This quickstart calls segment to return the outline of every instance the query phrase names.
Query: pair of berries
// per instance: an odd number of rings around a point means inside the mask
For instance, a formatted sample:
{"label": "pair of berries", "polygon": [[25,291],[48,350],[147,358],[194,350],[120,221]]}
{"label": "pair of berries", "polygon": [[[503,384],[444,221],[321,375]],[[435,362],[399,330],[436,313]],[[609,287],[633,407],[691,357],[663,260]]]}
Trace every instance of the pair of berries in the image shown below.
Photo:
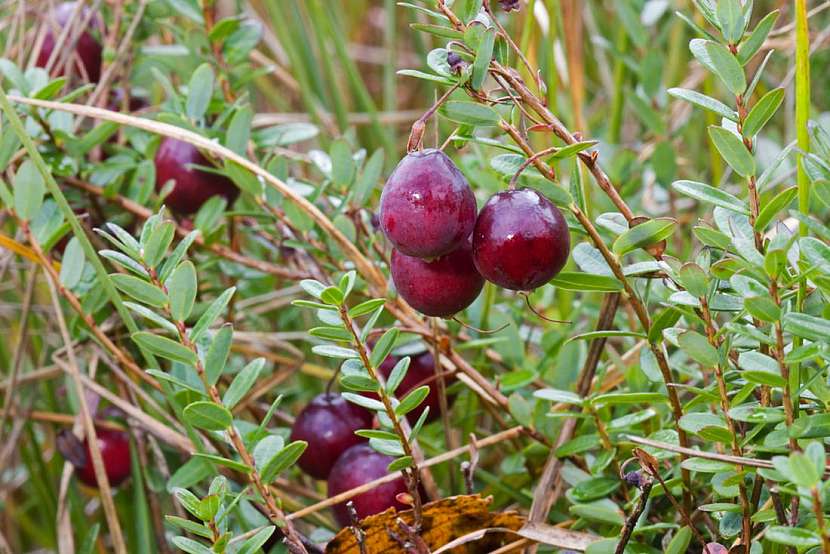
{"label": "pair of berries", "polygon": [[531,189],[506,190],[493,195],[477,215],[475,196],[463,174],[443,152],[436,150],[411,152],[400,162],[388,180],[381,196],[380,226],[394,247],[391,259],[391,275],[399,294],[414,308],[428,316],[449,317],[469,306],[479,294],[485,279],[507,289],[525,291],[539,287],[555,276],[565,264],[569,255],[570,243],[567,225],[562,214],[545,196]]}
{"label": "pair of berries", "polygon": [[[387,467],[394,459],[375,451],[355,431],[372,427],[372,414],[364,408],[348,402],[339,394],[325,393],[314,398],[298,415],[292,429],[291,440],[304,440],[309,444],[297,463],[304,472],[317,479],[327,479],[329,498],[386,475]],[[356,496],[352,500],[358,515],[361,519],[393,506],[399,509],[408,508],[396,499],[399,494],[407,492],[407,487],[402,477]],[[432,385],[434,373],[434,358],[427,352],[413,358],[406,376],[398,388],[398,394],[404,395],[411,390],[428,382]],[[431,386],[430,392],[422,405],[430,407],[430,417],[435,418],[440,412],[437,387]],[[350,525],[350,516],[344,504],[338,504],[333,509],[337,520],[342,526]],[[378,368],[387,378],[398,359],[391,357]]]}

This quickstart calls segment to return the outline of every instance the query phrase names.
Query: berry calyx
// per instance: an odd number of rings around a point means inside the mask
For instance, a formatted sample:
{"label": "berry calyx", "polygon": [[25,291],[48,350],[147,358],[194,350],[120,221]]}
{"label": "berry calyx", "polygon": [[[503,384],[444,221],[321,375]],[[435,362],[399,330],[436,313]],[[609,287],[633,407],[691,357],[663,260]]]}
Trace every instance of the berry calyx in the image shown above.
{"label": "berry calyx", "polygon": [[292,428],[291,441],[302,440],[307,442],[308,446],[298,461],[298,465],[309,475],[317,479],[326,479],[339,456],[349,448],[366,440],[354,432],[371,426],[372,416],[367,410],[348,402],[340,394],[324,393],[315,397],[298,415]]}
{"label": "berry calyx", "polygon": [[391,276],[399,295],[412,307],[427,316],[442,317],[449,317],[468,307],[478,296],[483,286],[484,281],[474,265],[471,244],[469,239],[456,250],[429,261],[407,255],[397,250],[393,250],[391,258]]}
{"label": "berry calyx", "polygon": [[[426,420],[428,423],[440,417],[440,385],[436,376],[434,358],[431,352],[427,351],[412,357],[406,375],[394,393],[398,399],[403,398],[412,390],[423,385],[428,385],[431,390],[419,407],[407,414],[410,423],[414,424],[427,406],[430,410]],[[383,376],[388,379],[393,369],[401,358],[390,356],[378,368]],[[454,376],[444,376],[445,387],[455,381]]]}
{"label": "berry calyx", "polygon": [[[332,469],[328,479],[328,494],[329,498],[379,478],[387,475],[387,466],[392,462],[393,458],[375,451],[367,444],[363,443],[351,447],[338,458]],[[408,491],[402,476],[393,481],[385,483],[351,499],[360,519],[383,511],[390,507],[400,510],[409,508],[397,500],[397,495]],[[340,525],[346,526],[351,523],[348,511],[344,502],[333,506],[335,518]]]}
{"label": "berry calyx", "polygon": [[473,255],[475,266],[484,278],[504,288],[522,291],[532,290],[546,283],[561,271],[567,261],[570,249],[570,239],[567,224],[561,212],[544,196],[535,190],[524,188],[499,192],[491,197],[480,212],[473,236]]}
{"label": "berry calyx", "polygon": [[[67,63],[60,62],[60,54],[57,55],[58,61],[53,64],[52,76],[65,76],[68,65],[74,63],[73,72],[78,75],[85,75],[90,82],[96,82],[100,79],[102,60],[102,47],[99,41],[85,29],[79,36]],[[60,4],[49,14],[45,23],[47,29],[35,65],[39,67],[45,67],[53,53],[62,28],[66,26],[75,11],[77,2],[65,2]],[[88,9],[83,7],[81,12],[75,20],[81,23],[87,19]],[[92,15],[89,25],[100,27],[101,23],[97,15]],[[64,47],[69,46],[66,42]]]}
{"label": "berry calyx", "polygon": [[[114,487],[124,482],[131,475],[131,464],[129,436],[127,432],[113,429],[96,427],[97,441],[108,480],[110,485]],[[98,487],[88,440],[87,438],[81,445],[72,434],[64,434],[59,445],[64,456],[68,458],[75,467],[76,473],[81,482],[91,487]]]}
{"label": "berry calyx", "polygon": [[380,217],[381,228],[394,247],[403,254],[421,258],[434,258],[448,253],[459,247],[469,236],[474,226],[476,214],[476,200],[464,176],[451,160],[442,151],[430,149],[410,153],[401,160],[386,182],[381,196]]}
{"label": "berry calyx", "polygon": [[210,198],[215,195],[222,195],[227,199],[229,206],[237,198],[239,191],[232,181],[226,177],[194,168],[189,165],[211,166],[209,162],[196,147],[188,143],[168,137],[162,140],[155,157],[156,179],[156,190],[160,191],[169,180],[175,181],[174,187],[165,199],[165,204],[178,214],[193,214]]}

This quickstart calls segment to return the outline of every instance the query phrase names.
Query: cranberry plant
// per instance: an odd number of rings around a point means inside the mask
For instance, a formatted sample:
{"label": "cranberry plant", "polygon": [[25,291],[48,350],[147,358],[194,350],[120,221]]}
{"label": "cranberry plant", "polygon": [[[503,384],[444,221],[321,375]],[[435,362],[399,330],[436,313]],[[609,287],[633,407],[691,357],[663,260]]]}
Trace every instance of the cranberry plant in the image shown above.
{"label": "cranberry plant", "polygon": [[[826,4],[756,0],[616,0],[610,3],[569,0],[252,0],[248,2],[178,0],[5,3],[0,10],[0,251],[3,393],[0,415],[0,552],[417,552],[830,552],[830,486],[827,473],[830,261],[830,133],[822,88],[810,85],[826,66]],[[479,494],[490,512],[464,513]]]}

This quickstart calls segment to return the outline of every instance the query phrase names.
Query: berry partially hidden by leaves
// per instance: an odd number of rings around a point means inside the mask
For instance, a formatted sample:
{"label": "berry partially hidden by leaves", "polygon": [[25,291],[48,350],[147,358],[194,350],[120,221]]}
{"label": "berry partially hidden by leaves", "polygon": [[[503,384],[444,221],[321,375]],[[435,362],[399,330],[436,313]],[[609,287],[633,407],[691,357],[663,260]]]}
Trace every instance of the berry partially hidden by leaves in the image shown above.
{"label": "berry partially hidden by leaves", "polygon": [[519,11],[521,6],[521,0],[499,0],[499,3],[502,9],[507,12],[515,11]]}
{"label": "berry partially hidden by leaves", "polygon": [[449,158],[441,151],[431,149],[411,153],[403,158],[388,179],[381,196],[380,217],[381,228],[394,247],[404,254],[421,258],[433,258],[449,253],[461,245],[469,236],[475,224],[476,210],[476,200],[464,176]]}
{"label": "berry partially hidden by leaves", "polygon": [[447,62],[452,72],[458,74],[464,69],[465,63],[461,56],[455,52],[449,51],[447,54]]}
{"label": "berry partially hidden by leaves", "polygon": [[[387,475],[387,466],[392,462],[393,458],[375,451],[367,444],[358,444],[345,451],[334,464],[328,479],[328,497],[333,497],[341,493]],[[363,518],[384,511],[391,506],[401,510],[409,507],[397,501],[397,494],[408,492],[403,478],[399,477],[393,481],[383,484],[352,499],[359,518]],[[351,522],[345,502],[333,506],[335,517],[340,525],[347,526]]]}
{"label": "berry partially hidden by leaves", "polygon": [[504,288],[523,291],[532,290],[548,282],[563,268],[568,258],[570,247],[570,239],[567,224],[561,212],[544,196],[533,189],[525,189],[501,191],[490,198],[479,215],[473,237],[473,254],[475,266],[484,278]]}
{"label": "berry partially hidden by leaves", "polygon": [[[117,486],[126,480],[131,474],[131,462],[129,437],[126,432],[107,428],[96,428],[97,440],[107,477],[111,486]],[[58,437],[58,448],[61,452],[75,467],[76,472],[81,482],[92,487],[98,487],[92,459],[87,439],[82,443],[73,435],[68,432],[62,432]]]}
{"label": "berry partially hidden by leaves", "polygon": [[210,162],[191,144],[171,138],[166,138],[161,142],[155,157],[156,179],[156,188],[158,192],[170,180],[175,181],[174,187],[165,200],[165,204],[178,214],[194,214],[211,196],[222,195],[227,199],[229,206],[237,198],[239,191],[232,181],[225,177],[195,168],[190,165],[210,166]]}
{"label": "berry partially hidden by leaves", "polygon": [[[79,36],[74,46],[74,51],[69,53],[69,61],[64,63],[60,52],[56,54],[56,60],[53,64],[52,76],[62,76],[66,74],[66,69],[69,65],[74,63],[73,71],[74,75],[85,75],[92,82],[96,82],[100,79],[102,60],[102,47],[99,41],[85,29]],[[76,8],[77,2],[64,2],[56,7],[47,17],[44,23],[47,29],[35,65],[39,67],[45,67],[53,53],[61,31],[69,22]],[[75,19],[78,24],[82,24],[88,17],[88,8],[84,7]],[[101,23],[96,14],[89,19],[89,27],[100,27]],[[70,35],[66,40],[72,40]],[[65,49],[68,43],[64,43]]]}
{"label": "berry partially hidden by leaves", "polygon": [[317,479],[326,479],[338,457],[349,448],[366,440],[354,434],[358,429],[370,427],[372,416],[367,410],[348,402],[340,394],[324,393],[315,397],[298,415],[292,428],[291,441],[302,440],[307,442],[308,446],[298,461],[298,465],[308,474]]}
{"label": "berry partially hidden by leaves", "polygon": [[[395,394],[399,399],[404,397],[413,389],[425,385],[430,386],[430,391],[423,402],[413,411],[408,413],[407,416],[411,424],[415,423],[425,408],[429,407],[429,413],[426,420],[428,422],[433,421],[440,417],[440,387],[436,375],[434,357],[428,350],[422,353],[412,357],[406,375],[396,390]],[[387,380],[400,358],[390,355],[378,368]],[[455,381],[454,376],[444,376],[445,387]]]}
{"label": "berry partially hidden by leaves", "polygon": [[396,288],[401,297],[414,308],[425,315],[439,317],[449,317],[466,308],[477,298],[483,286],[484,281],[473,263],[471,244],[469,240],[455,251],[430,261],[406,255],[397,250],[393,250],[391,260],[391,275]]}

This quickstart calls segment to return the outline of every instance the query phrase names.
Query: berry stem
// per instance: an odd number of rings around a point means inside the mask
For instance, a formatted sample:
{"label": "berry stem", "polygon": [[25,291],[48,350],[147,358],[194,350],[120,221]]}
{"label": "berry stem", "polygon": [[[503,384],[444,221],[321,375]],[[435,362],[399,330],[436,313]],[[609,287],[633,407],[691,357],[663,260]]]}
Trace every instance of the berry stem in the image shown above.
{"label": "berry stem", "polygon": [[372,379],[380,384],[377,391],[383,405],[385,413],[392,423],[393,428],[399,439],[405,455],[412,459],[412,467],[402,471],[414,503],[415,527],[420,531],[422,520],[422,503],[419,490],[419,471],[414,453],[402,423],[396,412],[379,371],[373,365],[365,344],[358,333],[355,325],[349,314],[345,304],[340,304],[339,309],[339,315],[347,331],[352,335],[353,345],[357,351],[364,366]]}

